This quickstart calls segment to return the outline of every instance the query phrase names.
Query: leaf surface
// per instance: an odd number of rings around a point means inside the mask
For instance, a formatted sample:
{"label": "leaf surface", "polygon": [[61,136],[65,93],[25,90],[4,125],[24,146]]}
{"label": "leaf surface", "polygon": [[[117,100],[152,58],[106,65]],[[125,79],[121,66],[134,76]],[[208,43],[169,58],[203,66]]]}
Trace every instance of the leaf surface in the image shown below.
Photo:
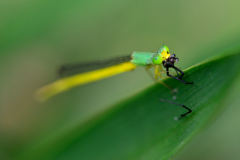
{"label": "leaf surface", "polygon": [[[153,159],[168,159],[176,154],[214,115],[223,109],[222,103],[240,69],[240,48],[235,48],[201,63],[193,66],[186,70],[183,79],[187,81],[193,81],[194,85],[188,84],[184,84],[171,78],[165,79],[165,82],[171,86],[178,89],[177,99],[172,101],[172,96],[168,89],[163,87],[161,84],[156,84],[129,98],[114,106],[109,110],[102,113],[83,125],[76,126],[66,132],[51,139],[45,143],[40,143],[25,152],[21,157],[23,159],[60,159],[105,160],[109,159],[120,160],[144,159],[148,160]],[[192,109],[192,113],[183,118],[175,121],[174,118],[188,111],[179,106],[159,101],[160,98],[183,104]]]}

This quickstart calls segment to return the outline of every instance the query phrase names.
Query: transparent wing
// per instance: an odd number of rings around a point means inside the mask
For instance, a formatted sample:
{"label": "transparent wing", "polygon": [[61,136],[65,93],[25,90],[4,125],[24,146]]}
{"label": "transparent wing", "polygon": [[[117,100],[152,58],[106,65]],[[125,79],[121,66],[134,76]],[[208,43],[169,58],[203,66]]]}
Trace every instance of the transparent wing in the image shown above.
{"label": "transparent wing", "polygon": [[64,77],[77,74],[96,70],[112,66],[126,62],[129,62],[131,60],[131,56],[129,55],[127,56],[123,56],[110,59],[106,60],[90,62],[86,63],[74,64],[63,65],[59,70],[59,75],[62,77]]}

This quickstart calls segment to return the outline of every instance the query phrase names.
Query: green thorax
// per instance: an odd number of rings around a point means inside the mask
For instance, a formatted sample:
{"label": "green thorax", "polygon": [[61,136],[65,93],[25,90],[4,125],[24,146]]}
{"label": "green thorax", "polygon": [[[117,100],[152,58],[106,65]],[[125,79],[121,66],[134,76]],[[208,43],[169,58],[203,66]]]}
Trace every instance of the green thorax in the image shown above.
{"label": "green thorax", "polygon": [[153,64],[152,60],[153,56],[157,53],[143,52],[135,52],[131,55],[132,59],[131,62],[136,65],[139,66],[146,66],[151,65]]}

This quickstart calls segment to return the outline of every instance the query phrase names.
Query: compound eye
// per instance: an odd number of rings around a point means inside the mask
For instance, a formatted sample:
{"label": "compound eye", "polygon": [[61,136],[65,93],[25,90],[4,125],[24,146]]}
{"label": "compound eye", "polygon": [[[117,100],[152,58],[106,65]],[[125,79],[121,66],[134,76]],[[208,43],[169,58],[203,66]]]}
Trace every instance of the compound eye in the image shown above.
{"label": "compound eye", "polygon": [[164,45],[160,47],[158,51],[158,53],[162,53],[163,51],[167,51],[165,52],[169,53],[169,48],[166,46]]}
{"label": "compound eye", "polygon": [[158,55],[154,55],[156,56],[153,56],[152,60],[153,64],[158,65],[162,63],[162,58]]}
{"label": "compound eye", "polygon": [[176,56],[175,54],[171,54],[170,57],[172,58]]}
{"label": "compound eye", "polygon": [[180,58],[176,58],[175,61],[175,63],[178,63],[179,59]]}

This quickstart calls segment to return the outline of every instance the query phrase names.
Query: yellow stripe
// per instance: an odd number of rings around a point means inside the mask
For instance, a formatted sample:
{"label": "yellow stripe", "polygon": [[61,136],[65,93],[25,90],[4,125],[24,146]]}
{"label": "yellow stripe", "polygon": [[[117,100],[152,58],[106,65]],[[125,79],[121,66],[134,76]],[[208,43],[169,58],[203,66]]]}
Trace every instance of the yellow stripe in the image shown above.
{"label": "yellow stripe", "polygon": [[60,79],[37,90],[36,95],[37,100],[42,101],[43,101],[55,95],[65,91],[69,89],[77,86],[82,85],[99,80],[128,71],[132,70],[136,68],[136,65],[135,65],[130,62],[127,62],[105,68],[93,71],[83,73],[68,77],[61,79]]}

